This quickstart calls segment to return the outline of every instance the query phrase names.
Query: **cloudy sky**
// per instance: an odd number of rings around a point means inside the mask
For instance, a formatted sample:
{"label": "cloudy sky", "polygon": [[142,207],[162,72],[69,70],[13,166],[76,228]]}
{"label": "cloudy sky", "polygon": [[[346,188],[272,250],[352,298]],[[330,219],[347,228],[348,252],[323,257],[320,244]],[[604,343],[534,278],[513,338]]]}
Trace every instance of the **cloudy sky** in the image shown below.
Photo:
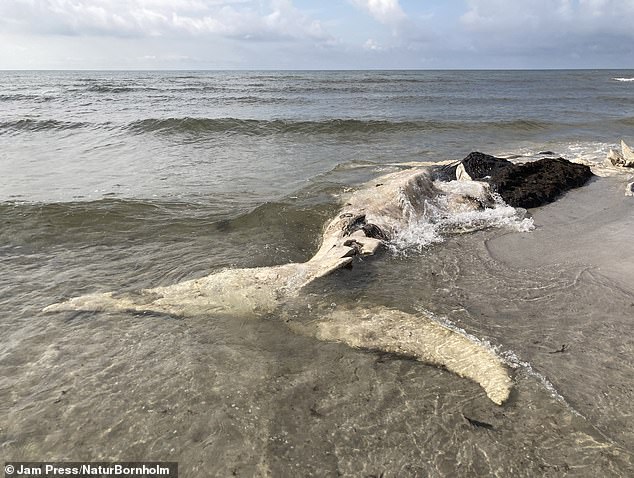
{"label": "cloudy sky", "polygon": [[634,68],[634,0],[127,0],[0,0],[0,69],[304,69],[429,68]]}

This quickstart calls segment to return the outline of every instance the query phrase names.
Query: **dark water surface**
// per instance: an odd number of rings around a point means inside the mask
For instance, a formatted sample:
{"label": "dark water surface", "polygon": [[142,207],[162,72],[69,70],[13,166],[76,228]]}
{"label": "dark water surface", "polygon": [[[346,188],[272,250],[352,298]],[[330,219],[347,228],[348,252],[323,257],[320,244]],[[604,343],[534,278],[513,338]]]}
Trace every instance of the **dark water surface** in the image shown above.
{"label": "dark water surface", "polygon": [[[536,231],[521,234],[502,228],[446,237],[443,243],[383,254],[311,284],[296,307],[298,313],[332,307],[381,305],[433,315],[494,346],[514,367],[515,389],[507,405],[496,407],[476,384],[422,363],[293,334],[277,315],[256,320],[211,315],[193,318],[117,313],[41,313],[42,308],[62,299],[92,292],[139,290],[198,277],[229,267],[253,267],[308,260],[317,249],[324,223],[336,213],[345,192],[397,168],[394,163],[459,159],[471,151],[532,156],[542,151],[597,164],[620,138],[634,144],[634,81],[634,71],[217,72],[0,72],[0,268],[0,454],[8,460],[179,460],[182,476],[628,476],[634,468],[634,328],[634,287],[612,271],[634,269],[631,253],[618,264],[590,260],[630,246],[633,221],[631,198],[623,198],[623,177],[599,178],[534,214]],[[477,426],[469,418],[492,426]]]}

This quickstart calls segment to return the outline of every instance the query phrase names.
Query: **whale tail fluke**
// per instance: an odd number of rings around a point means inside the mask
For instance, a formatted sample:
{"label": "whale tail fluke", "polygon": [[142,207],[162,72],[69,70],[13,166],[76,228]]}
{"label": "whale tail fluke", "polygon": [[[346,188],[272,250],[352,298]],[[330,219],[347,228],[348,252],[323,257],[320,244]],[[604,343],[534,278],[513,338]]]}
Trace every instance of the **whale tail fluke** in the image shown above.
{"label": "whale tail fluke", "polygon": [[503,404],[509,397],[512,387],[512,382],[506,366],[490,347],[459,332],[446,327],[429,317],[409,314],[402,311],[380,307],[371,308],[334,310],[318,320],[307,325],[298,323],[288,324],[297,332],[312,335],[321,340],[340,342],[356,348],[378,350],[412,357],[424,363],[442,367],[462,377],[472,380],[481,386],[491,401],[499,405]]}
{"label": "whale tail fluke", "polygon": [[294,295],[311,282],[347,265],[352,261],[352,257],[341,257],[333,253],[319,260],[312,260],[305,263],[291,263],[278,266],[223,270],[198,279],[189,280],[168,286],[145,289],[135,294],[117,295],[112,292],[87,294],[44,307],[43,312],[78,311],[120,311],[155,312],[173,315],[188,316],[204,313],[220,313],[233,315],[256,316],[274,311],[283,299]]}

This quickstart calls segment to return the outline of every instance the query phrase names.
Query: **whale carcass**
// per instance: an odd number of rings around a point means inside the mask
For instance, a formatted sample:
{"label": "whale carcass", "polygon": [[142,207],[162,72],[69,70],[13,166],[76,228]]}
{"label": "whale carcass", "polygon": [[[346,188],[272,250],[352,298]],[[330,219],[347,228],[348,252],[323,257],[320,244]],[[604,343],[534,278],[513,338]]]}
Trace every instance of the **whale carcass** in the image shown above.
{"label": "whale carcass", "polygon": [[[325,227],[320,248],[308,262],[256,268],[228,269],[199,278],[167,286],[145,289],[133,294],[98,293],[81,296],[45,307],[44,312],[75,310],[156,312],[179,316],[191,316],[218,313],[240,316],[260,317],[274,312],[284,316],[286,303],[297,296],[306,285],[352,263],[354,257],[374,255],[381,246],[392,242],[411,229],[412,224],[426,222],[451,231],[457,225],[448,218],[506,206],[486,181],[458,181],[450,166],[445,165],[442,174],[452,176],[439,179],[438,167],[425,166],[398,171],[378,178],[350,195],[339,213]],[[421,314],[412,314],[383,307],[367,308],[339,309],[322,313],[307,324],[289,321],[289,325],[297,332],[310,335],[322,340],[337,341],[359,348],[374,349],[410,356],[426,363],[437,365],[480,384],[490,399],[500,405],[508,398],[512,385],[507,369],[500,358],[488,347]]]}

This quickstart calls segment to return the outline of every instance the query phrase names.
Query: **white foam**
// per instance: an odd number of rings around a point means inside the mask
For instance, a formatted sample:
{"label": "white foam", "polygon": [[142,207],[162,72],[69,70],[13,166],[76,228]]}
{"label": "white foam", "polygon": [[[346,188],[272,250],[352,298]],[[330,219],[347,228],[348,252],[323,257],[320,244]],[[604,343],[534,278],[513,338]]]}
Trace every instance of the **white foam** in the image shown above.
{"label": "white foam", "polygon": [[[587,165],[592,169],[593,174],[600,177],[623,176],[631,174],[630,168],[617,167],[606,163],[605,159],[611,149],[617,149],[616,145],[604,142],[599,142],[588,141],[584,142],[573,142],[561,145],[557,148],[552,156],[561,156],[575,163]],[[521,162],[538,160],[546,157],[538,153],[539,149],[531,148],[524,148],[522,151],[522,157],[517,160]]]}
{"label": "white foam", "polygon": [[[408,203],[407,196],[403,195],[401,200],[407,227],[400,229],[390,243],[390,249],[396,253],[402,253],[413,249],[419,251],[432,244],[443,242],[447,234],[460,234],[490,228],[501,228],[518,232],[527,232],[534,229],[533,219],[524,217],[527,211],[509,206],[497,195],[491,195],[482,183],[474,181],[452,181],[434,184],[443,188],[443,194],[425,200],[422,214],[414,213],[417,209]],[[474,208],[473,203],[490,201],[491,196],[494,202],[481,208]]]}
{"label": "white foam", "polygon": [[[562,157],[571,161],[591,165],[598,165],[602,163],[609,150],[616,147],[614,144],[604,142],[592,141],[582,141],[548,145],[531,145],[520,148],[518,153],[510,154],[498,154],[497,157],[501,157],[515,163],[521,163],[534,161],[550,157]],[[543,154],[544,149],[548,149],[553,154]]]}
{"label": "white foam", "polygon": [[576,142],[567,144],[562,155],[572,161],[590,165],[600,165],[603,161],[609,150],[612,145],[604,142]]}
{"label": "white foam", "polygon": [[630,78],[618,77],[617,78],[613,78],[613,80],[621,82],[634,82],[634,78]]}

